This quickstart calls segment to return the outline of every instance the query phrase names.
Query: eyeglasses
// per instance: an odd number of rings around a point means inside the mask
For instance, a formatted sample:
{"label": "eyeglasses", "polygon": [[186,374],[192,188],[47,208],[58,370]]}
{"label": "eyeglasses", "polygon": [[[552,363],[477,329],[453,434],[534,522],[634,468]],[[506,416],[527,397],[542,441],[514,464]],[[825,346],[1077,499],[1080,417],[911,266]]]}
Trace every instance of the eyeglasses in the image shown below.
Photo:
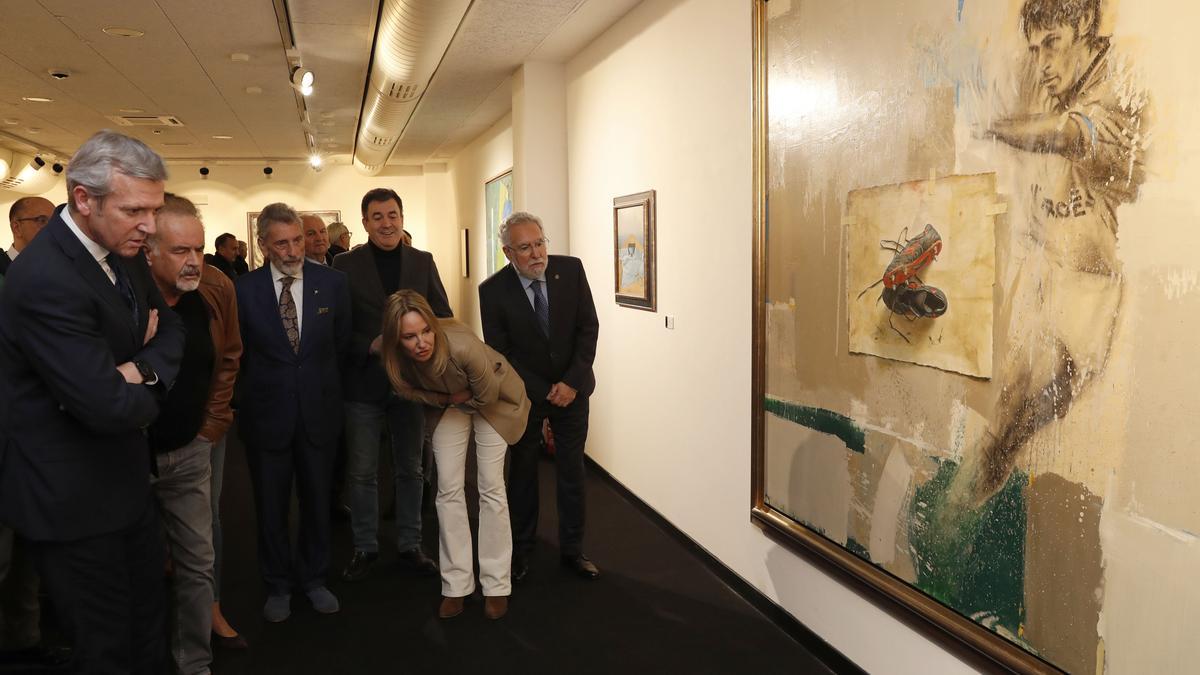
{"label": "eyeglasses", "polygon": [[18,218],[14,219],[18,222],[35,222],[40,226],[44,226],[49,222],[50,216],[41,215],[41,216]]}
{"label": "eyeglasses", "polygon": [[543,237],[528,243],[522,244],[519,246],[509,247],[523,255],[527,255],[536,249],[541,250],[545,248],[549,241],[548,237]]}

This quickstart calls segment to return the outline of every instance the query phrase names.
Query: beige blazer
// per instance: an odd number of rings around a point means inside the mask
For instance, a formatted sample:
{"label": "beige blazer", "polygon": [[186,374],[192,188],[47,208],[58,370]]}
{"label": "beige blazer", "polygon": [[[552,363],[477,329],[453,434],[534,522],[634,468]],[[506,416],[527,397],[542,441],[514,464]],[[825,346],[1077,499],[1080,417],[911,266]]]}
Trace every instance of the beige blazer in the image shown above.
{"label": "beige blazer", "polygon": [[526,394],[524,382],[504,357],[479,339],[470,329],[454,319],[440,319],[440,325],[450,347],[449,359],[445,371],[438,375],[430,373],[425,364],[413,363],[417,376],[417,382],[402,382],[396,393],[403,398],[419,402],[426,406],[426,433],[431,434],[436,427],[444,409],[439,402],[440,394],[452,394],[469,388],[474,397],[461,406],[482,415],[509,445],[515,444],[524,434],[531,405]]}

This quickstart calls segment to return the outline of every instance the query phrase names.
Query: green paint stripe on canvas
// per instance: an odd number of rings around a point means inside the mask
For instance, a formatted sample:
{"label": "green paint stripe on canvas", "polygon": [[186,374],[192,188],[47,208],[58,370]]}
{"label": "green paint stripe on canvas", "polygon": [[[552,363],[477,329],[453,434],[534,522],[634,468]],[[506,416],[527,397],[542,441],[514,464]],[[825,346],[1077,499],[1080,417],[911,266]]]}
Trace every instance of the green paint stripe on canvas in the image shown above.
{"label": "green paint stripe on canvas", "polygon": [[801,405],[769,397],[764,397],[766,411],[776,416],[817,431],[839,437],[851,451],[865,453],[865,431],[850,418],[829,410]]}

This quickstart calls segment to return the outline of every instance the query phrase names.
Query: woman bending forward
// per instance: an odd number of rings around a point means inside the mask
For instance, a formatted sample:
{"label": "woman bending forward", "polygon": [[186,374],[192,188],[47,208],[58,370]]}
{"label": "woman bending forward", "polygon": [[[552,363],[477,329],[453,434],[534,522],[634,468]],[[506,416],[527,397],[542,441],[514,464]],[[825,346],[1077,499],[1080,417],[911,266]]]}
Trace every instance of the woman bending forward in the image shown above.
{"label": "woman bending forward", "polygon": [[504,357],[477,338],[467,327],[452,319],[438,319],[420,293],[402,289],[389,298],[383,314],[383,358],[390,382],[399,396],[425,404],[427,429],[433,429],[432,442],[438,481],[436,504],[439,520],[440,569],[443,595],[438,617],[449,618],[462,612],[464,601],[474,590],[472,542],[464,491],[466,456],[471,430],[475,430],[479,497],[479,555],[480,583],[485,597],[484,614],[495,620],[506,614],[511,585],[512,538],[503,472],[507,445],[518,442],[525,430],[530,407],[523,382]]}

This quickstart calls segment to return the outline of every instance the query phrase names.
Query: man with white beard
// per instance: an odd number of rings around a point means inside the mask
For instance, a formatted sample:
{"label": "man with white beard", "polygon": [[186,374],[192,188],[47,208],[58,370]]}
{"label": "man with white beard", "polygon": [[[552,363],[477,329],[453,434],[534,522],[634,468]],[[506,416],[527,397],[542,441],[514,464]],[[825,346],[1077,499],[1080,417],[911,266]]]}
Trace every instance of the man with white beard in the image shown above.
{"label": "man with white beard", "polygon": [[170,651],[177,672],[187,675],[210,672],[211,655],[210,634],[214,588],[214,549],[211,495],[211,454],[216,443],[222,440],[233,419],[230,403],[242,349],[233,283],[220,271],[204,264],[205,230],[191,201],[168,193],[155,217],[156,231],[146,239],[146,252],[152,278],[166,302],[183,321],[186,336],[179,374],[160,409],[159,417],[148,429],[149,443],[156,460],[151,481],[158,501],[161,523],[173,563]]}

